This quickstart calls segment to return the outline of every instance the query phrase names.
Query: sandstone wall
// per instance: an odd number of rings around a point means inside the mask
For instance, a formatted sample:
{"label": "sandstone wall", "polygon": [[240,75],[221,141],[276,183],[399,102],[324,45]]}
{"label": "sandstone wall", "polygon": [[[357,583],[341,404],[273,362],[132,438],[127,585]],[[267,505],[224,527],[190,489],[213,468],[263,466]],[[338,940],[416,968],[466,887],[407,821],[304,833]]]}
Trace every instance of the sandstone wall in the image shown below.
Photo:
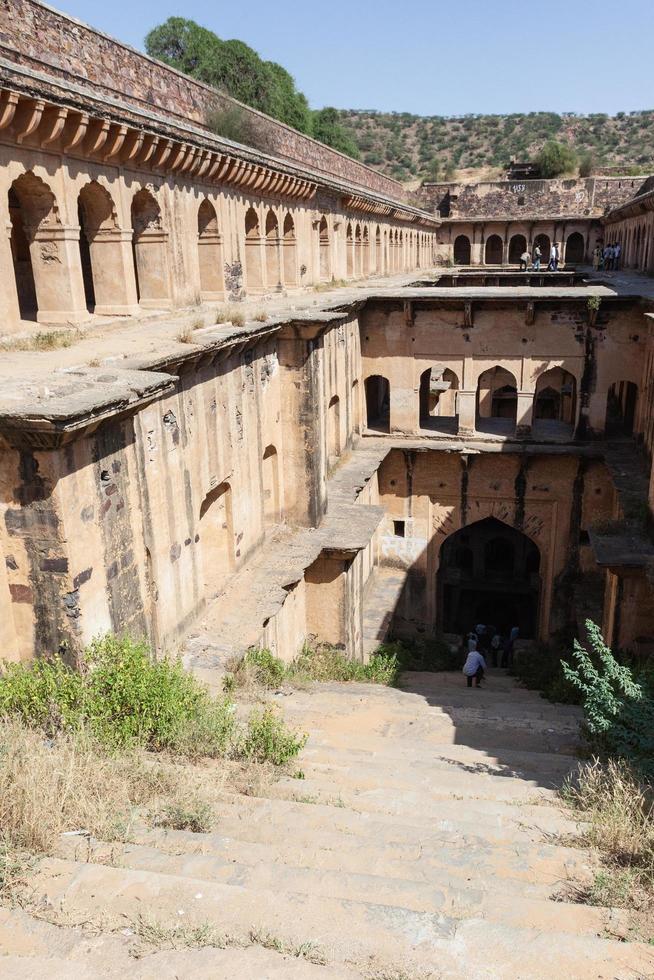
{"label": "sandstone wall", "polygon": [[[460,455],[442,452],[418,453],[392,451],[379,470],[380,499],[389,517],[382,535],[382,564],[405,565],[407,579],[395,612],[395,634],[411,636],[443,628],[439,618],[438,576],[441,547],[449,535],[491,517],[519,530],[535,543],[540,554],[538,620],[538,635],[544,640],[571,620],[571,582],[579,566],[579,533],[585,519],[597,504],[610,507],[614,496],[611,481],[606,467],[589,469],[587,461],[570,456],[560,458],[504,454]],[[404,520],[406,537],[393,541],[392,520]]]}
{"label": "sandstone wall", "polygon": [[584,178],[485,182],[469,185],[453,183],[426,184],[416,192],[414,200],[418,206],[440,213],[444,217],[477,218],[490,216],[498,218],[514,219],[523,216],[527,219],[563,216],[594,217],[603,215],[610,209],[624,203],[638,193],[643,181],[643,177],[627,177],[601,178]]}
{"label": "sandstone wall", "polygon": [[[20,65],[84,84],[101,97],[120,99],[143,109],[154,107],[182,121],[188,120],[203,127],[208,108],[218,103],[224,105],[239,104],[225,96],[218,96],[214,90],[84,24],[34,0],[9,0],[0,9],[0,55]],[[244,105],[243,111],[252,118],[269,145],[270,151],[288,159],[399,200],[404,197],[402,184]]]}
{"label": "sandstone wall", "polygon": [[[433,367],[453,372],[456,391],[458,429],[474,432],[478,382],[482,373],[497,366],[511,373],[518,395],[518,425],[532,426],[534,401],[540,377],[555,367],[561,367],[576,380],[575,426],[582,424],[598,435],[603,432],[609,386],[626,380],[640,386],[647,332],[642,313],[637,307],[612,312],[606,302],[601,306],[595,328],[588,327],[588,313],[584,301],[574,305],[562,302],[536,305],[533,323],[525,324],[525,311],[512,304],[505,307],[475,304],[473,324],[465,325],[465,310],[450,303],[414,305],[409,324],[403,307],[390,303],[368,304],[361,316],[363,379],[380,374],[390,382],[390,432],[409,436],[420,434],[420,386],[423,373]],[[637,419],[637,431],[642,432],[646,421],[641,411]]]}

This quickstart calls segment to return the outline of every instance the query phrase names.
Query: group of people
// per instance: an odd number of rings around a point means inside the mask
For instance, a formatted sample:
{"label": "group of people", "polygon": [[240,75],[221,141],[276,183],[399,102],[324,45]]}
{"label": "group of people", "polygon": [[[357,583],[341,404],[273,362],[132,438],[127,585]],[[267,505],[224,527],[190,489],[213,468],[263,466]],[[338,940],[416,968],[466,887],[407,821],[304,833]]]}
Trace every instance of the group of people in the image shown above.
{"label": "group of people", "polygon": [[605,245],[598,243],[593,252],[593,267],[595,271],[610,270],[614,271],[619,269],[622,249],[620,242],[614,242]]}
{"label": "group of people", "polygon": [[[526,271],[530,269],[533,271],[540,271],[542,257],[542,250],[537,243],[533,250],[533,256],[526,249],[520,257],[520,271]],[[548,271],[557,271],[561,258],[560,242],[553,242],[550,248],[549,258],[547,267]]]}
{"label": "group of people", "polygon": [[467,655],[463,668],[463,673],[466,677],[468,687],[472,687],[474,678],[476,688],[480,686],[487,667],[486,657],[490,656],[494,667],[512,667],[514,646],[519,634],[519,627],[515,626],[503,634],[493,625],[479,623],[467,636],[464,643],[467,648]]}

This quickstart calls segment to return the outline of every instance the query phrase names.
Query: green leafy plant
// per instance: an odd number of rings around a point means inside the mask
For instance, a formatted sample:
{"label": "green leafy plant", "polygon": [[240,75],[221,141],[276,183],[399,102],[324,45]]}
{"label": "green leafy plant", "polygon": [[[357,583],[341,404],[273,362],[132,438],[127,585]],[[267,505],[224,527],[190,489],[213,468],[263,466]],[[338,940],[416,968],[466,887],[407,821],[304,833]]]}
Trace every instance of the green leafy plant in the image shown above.
{"label": "green leafy plant", "polygon": [[591,654],[575,639],[573,651],[574,666],[563,662],[563,669],[566,679],[579,691],[584,712],[585,734],[592,748],[602,755],[628,759],[643,775],[654,775],[654,698],[650,689],[635,680],[630,666],[620,664],[604,641],[599,627],[588,619],[586,626]]}
{"label": "green leafy plant", "polygon": [[239,745],[239,755],[254,762],[269,762],[277,766],[283,765],[298,755],[306,743],[307,736],[288,729],[279,714],[273,708],[267,707],[260,711],[254,711],[249,717],[246,730]]}

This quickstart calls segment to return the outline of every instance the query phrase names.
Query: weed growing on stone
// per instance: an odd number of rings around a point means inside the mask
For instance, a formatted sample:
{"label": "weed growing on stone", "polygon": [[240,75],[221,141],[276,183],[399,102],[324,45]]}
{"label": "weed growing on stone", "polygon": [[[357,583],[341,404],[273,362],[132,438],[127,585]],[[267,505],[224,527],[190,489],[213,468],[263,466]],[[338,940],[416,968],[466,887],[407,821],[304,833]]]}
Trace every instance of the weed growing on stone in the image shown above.
{"label": "weed growing on stone", "polygon": [[652,915],[654,911],[654,807],[652,787],[643,783],[627,761],[611,759],[604,762],[596,758],[580,767],[578,774],[563,787],[562,796],[584,822],[584,829],[578,842],[596,851],[602,866],[589,884],[575,886],[571,897],[586,904],[625,908],[646,917],[652,931]]}
{"label": "weed growing on stone", "polygon": [[225,680],[225,687],[227,691],[260,687],[274,689],[286,684],[293,686],[302,686],[310,682],[322,682],[331,681],[375,683],[390,686],[397,681],[400,667],[397,650],[393,644],[377,650],[365,664],[348,658],[342,650],[329,644],[306,645],[296,659],[289,664],[283,662],[266,649],[250,648],[243,657],[232,662]]}
{"label": "weed growing on stone", "polygon": [[176,338],[179,343],[188,344],[196,343],[193,338],[193,327],[187,325],[178,333]]}
{"label": "weed growing on stone", "polygon": [[235,326],[242,326],[246,323],[244,313],[240,310],[233,307],[228,307],[216,312],[215,320],[216,324],[228,323],[230,322]]}
{"label": "weed growing on stone", "polygon": [[238,744],[238,754],[242,757],[257,762],[269,762],[277,766],[282,766],[298,755],[306,743],[308,736],[289,730],[276,710],[267,706],[262,711],[254,710],[248,719],[246,729]]}
{"label": "weed growing on stone", "polygon": [[64,330],[40,331],[32,336],[6,340],[0,343],[0,350],[5,351],[50,351],[63,348],[67,348],[84,338],[84,332],[78,329]]}
{"label": "weed growing on stone", "polygon": [[259,310],[254,313],[252,319],[258,322],[264,322],[268,320],[268,313],[264,310]]}
{"label": "weed growing on stone", "polygon": [[167,803],[153,821],[155,826],[178,830],[186,830],[195,833],[206,833],[212,829],[214,822],[214,812],[208,801],[198,796]]}

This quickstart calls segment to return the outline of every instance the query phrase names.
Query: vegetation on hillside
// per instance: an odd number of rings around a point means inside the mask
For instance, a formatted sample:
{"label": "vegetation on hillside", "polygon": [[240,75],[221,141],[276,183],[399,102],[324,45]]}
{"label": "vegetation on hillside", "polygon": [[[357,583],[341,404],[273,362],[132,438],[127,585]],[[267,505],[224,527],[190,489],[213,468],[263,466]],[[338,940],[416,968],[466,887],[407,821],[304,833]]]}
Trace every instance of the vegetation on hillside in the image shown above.
{"label": "vegetation on hillside", "polygon": [[[213,32],[184,17],[171,17],[148,33],[144,42],[148,54],[254,108],[355,158],[360,156],[355,142],[341,124],[338,111],[329,107],[312,111],[303,93],[298,90],[292,76],[278,63],[263,60],[251,47],[239,40],[223,40]],[[265,149],[269,149],[265,133],[236,106],[210,113],[207,123],[213,131],[232,140]]]}
{"label": "vegetation on hillside", "polygon": [[419,116],[408,113],[382,113],[374,111],[342,110],[339,119],[357,144],[364,162],[400,180],[424,179],[445,181],[457,169],[505,168],[511,159],[522,161],[535,160],[546,143],[553,141],[568,146],[578,157],[579,169],[587,173],[595,166],[619,166],[627,172],[650,172],[654,167],[654,110],[607,115],[602,113],[583,115],[542,112],[504,115],[468,115],[461,117]]}

